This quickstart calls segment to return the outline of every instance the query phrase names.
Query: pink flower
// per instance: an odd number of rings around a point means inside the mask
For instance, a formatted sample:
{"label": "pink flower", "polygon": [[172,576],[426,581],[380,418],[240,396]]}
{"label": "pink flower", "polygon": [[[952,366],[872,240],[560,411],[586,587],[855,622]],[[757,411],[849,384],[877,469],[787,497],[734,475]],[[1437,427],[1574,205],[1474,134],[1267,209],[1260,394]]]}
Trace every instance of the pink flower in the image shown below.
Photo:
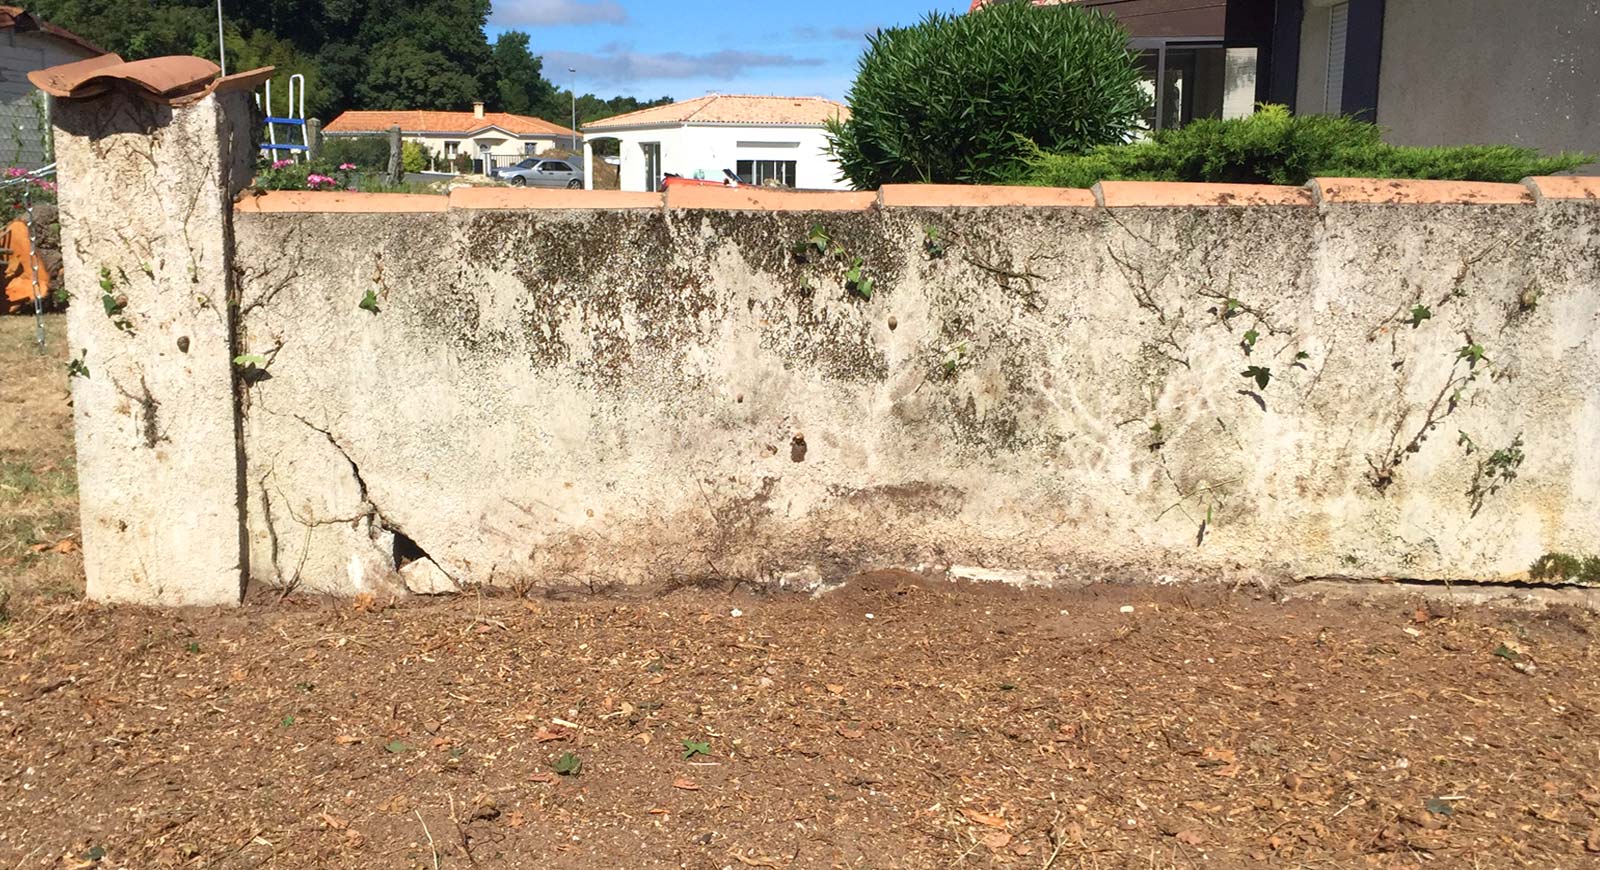
{"label": "pink flower", "polygon": [[272,162],[272,169],[280,169],[285,167],[291,165],[293,161],[286,159],[282,159]]}
{"label": "pink flower", "polygon": [[352,170],[357,167],[352,163],[342,163],[338,168],[341,170]]}
{"label": "pink flower", "polygon": [[26,170],[22,168],[13,166],[6,169],[6,176],[13,178],[21,177],[27,174]]}

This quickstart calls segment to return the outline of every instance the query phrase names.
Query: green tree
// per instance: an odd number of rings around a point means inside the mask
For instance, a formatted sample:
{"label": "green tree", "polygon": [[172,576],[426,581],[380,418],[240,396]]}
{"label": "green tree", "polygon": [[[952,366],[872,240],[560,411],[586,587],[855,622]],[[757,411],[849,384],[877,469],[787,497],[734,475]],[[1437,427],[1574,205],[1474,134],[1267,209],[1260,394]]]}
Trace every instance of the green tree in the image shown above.
{"label": "green tree", "polygon": [[423,49],[406,39],[397,39],[376,47],[363,77],[357,85],[355,95],[357,102],[365,108],[402,110],[422,107],[441,110],[460,110],[468,108],[480,92],[479,83],[475,77],[452,66],[443,54]]}
{"label": "green tree", "polygon": [[903,182],[992,182],[1006,175],[1015,161],[1027,154],[1030,141],[1047,151],[1073,153],[1126,140],[1150,102],[1125,31],[1110,18],[1069,4],[1038,7],[1023,3],[1005,3],[964,15],[930,14],[918,25],[881,31],[870,37],[848,97],[852,113],[847,121],[830,125],[831,144],[844,173],[858,189]]}
{"label": "green tree", "polygon": [[500,35],[493,48],[492,63],[498,98],[495,106],[498,110],[516,114],[528,115],[553,102],[554,88],[542,75],[542,60],[531,53],[528,34],[518,31],[509,31]]}

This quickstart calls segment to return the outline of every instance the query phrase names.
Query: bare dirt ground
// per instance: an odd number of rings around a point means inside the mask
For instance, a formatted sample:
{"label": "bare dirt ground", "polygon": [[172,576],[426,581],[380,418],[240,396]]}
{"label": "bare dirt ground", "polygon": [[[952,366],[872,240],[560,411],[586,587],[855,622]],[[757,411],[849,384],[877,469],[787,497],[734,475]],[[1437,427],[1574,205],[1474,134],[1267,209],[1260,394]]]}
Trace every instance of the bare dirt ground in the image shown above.
{"label": "bare dirt ground", "polygon": [[746,868],[770,868],[1589,867],[1600,865],[1600,691],[1592,613],[1431,609],[1411,603],[1329,605],[1207,588],[1102,587],[1049,591],[952,584],[889,571],[862,576],[823,598],[706,589],[635,595],[332,601],[257,592],[243,609],[167,611],[101,607],[78,599],[72,492],[56,469],[70,468],[63,367],[14,350],[17,320],[0,320],[0,407],[6,475],[0,494],[0,587],[16,590],[0,614],[0,868]]}

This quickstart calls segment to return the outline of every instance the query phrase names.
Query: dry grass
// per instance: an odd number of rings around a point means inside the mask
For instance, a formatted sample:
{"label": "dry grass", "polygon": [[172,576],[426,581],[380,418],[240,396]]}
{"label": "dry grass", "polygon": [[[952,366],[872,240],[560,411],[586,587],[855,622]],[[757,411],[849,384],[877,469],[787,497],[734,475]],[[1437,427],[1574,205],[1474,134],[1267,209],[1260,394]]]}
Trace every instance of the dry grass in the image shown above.
{"label": "dry grass", "polygon": [[33,317],[0,317],[0,598],[16,593],[53,595],[81,593],[83,586],[81,558],[78,551],[78,519],[75,462],[72,440],[72,411],[65,366],[68,355],[64,315],[47,315],[46,353],[40,356],[34,342]]}

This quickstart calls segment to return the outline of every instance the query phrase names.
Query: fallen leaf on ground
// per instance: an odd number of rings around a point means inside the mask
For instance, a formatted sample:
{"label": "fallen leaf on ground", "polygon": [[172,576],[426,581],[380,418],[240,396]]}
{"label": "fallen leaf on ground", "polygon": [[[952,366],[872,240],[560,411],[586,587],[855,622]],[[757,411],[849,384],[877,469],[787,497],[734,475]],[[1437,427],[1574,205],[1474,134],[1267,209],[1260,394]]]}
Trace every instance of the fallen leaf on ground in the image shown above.
{"label": "fallen leaf on ground", "polygon": [[830,693],[835,695],[842,694],[845,689],[844,685],[836,684],[827,684],[826,688]]}
{"label": "fallen leaf on ground", "polygon": [[569,729],[558,727],[553,729],[541,726],[535,734],[534,739],[540,743],[567,739],[571,733]]}
{"label": "fallen leaf on ground", "polygon": [[665,808],[658,807],[647,810],[648,814],[655,815],[667,815],[671,811]]}
{"label": "fallen leaf on ground", "polygon": [[549,772],[538,772],[531,775],[530,779],[535,782],[546,783],[553,783],[557,781],[557,776]]}
{"label": "fallen leaf on ground", "polygon": [[1199,846],[1206,842],[1206,838],[1203,832],[1197,829],[1186,829],[1178,831],[1174,836],[1174,839],[1183,844],[1193,846]]}
{"label": "fallen leaf on ground", "polygon": [[347,827],[347,823],[325,812],[318,817],[329,827],[336,829],[343,829]]}
{"label": "fallen leaf on ground", "polygon": [[1600,853],[1600,828],[1596,828],[1590,832],[1585,842],[1585,847],[1589,852]]}
{"label": "fallen leaf on ground", "polygon": [[684,790],[699,790],[700,786],[691,779],[684,776],[679,776],[673,780],[673,787]]}
{"label": "fallen leaf on ground", "polygon": [[1012,835],[1003,831],[995,831],[987,834],[980,838],[980,842],[993,851],[999,851],[1009,845],[1012,839]]}
{"label": "fallen leaf on ground", "polygon": [[516,828],[522,826],[525,821],[525,816],[520,810],[518,811],[513,811],[507,815],[505,820],[508,827]]}
{"label": "fallen leaf on ground", "polygon": [[773,858],[763,857],[750,858],[737,853],[733,853],[733,857],[741,863],[747,866],[778,868],[782,866],[780,862]]}
{"label": "fallen leaf on ground", "polygon": [[864,735],[864,730],[860,729],[850,729],[840,725],[837,730],[839,735],[848,739],[861,739]]}
{"label": "fallen leaf on ground", "polygon": [[970,809],[962,808],[959,812],[970,821],[986,826],[1004,829],[1007,824],[1005,819],[999,816]]}
{"label": "fallen leaf on ground", "polygon": [[76,551],[78,547],[77,543],[74,539],[70,538],[63,538],[54,545],[53,549],[56,553],[63,554],[69,554]]}

